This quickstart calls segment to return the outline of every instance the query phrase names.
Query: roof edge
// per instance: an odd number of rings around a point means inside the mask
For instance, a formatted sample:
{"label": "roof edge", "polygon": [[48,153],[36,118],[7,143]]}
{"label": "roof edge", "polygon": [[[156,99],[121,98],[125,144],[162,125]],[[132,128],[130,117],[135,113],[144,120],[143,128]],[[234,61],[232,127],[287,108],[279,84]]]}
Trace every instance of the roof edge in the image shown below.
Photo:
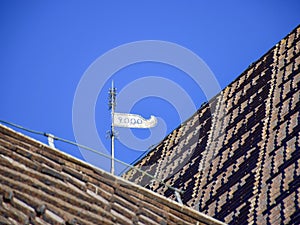
{"label": "roof edge", "polygon": [[[250,70],[267,55],[271,53],[281,41],[289,37],[292,33],[296,32],[299,27],[300,29],[300,24],[297,26],[280,40],[271,48],[267,51],[260,57],[256,60],[249,64],[249,65],[245,70],[241,72],[239,76],[236,77],[233,81],[228,84],[218,93],[210,99],[205,103],[204,103],[197,109],[195,113],[194,113],[188,118],[183,122],[177,126],[174,130],[169,133],[158,143],[143,155],[142,155],[136,160],[133,163],[134,166],[138,165],[140,162],[152,152],[156,149],[156,147],[160,145],[164,140],[176,130],[177,130],[197,115],[199,111],[207,105],[207,103],[213,102],[215,98],[216,98],[225,91],[226,88],[231,86],[235,82],[248,72]],[[124,172],[125,173],[126,173],[131,170],[130,169]]]}
{"label": "roof edge", "polygon": [[128,185],[132,186],[134,190],[140,194],[145,195],[149,197],[155,197],[155,200],[161,203],[167,203],[168,206],[173,209],[182,212],[187,215],[194,218],[200,222],[206,223],[212,225],[225,225],[225,223],[211,217],[207,215],[185,205],[182,205],[175,201],[148,189],[136,184],[121,177],[113,175],[108,172],[101,169],[95,166],[64,152],[63,152],[56,148],[51,147],[44,143],[26,135],[0,123],[0,131],[7,134],[11,135],[15,137],[18,137],[29,142],[33,145],[37,147],[42,148],[48,151],[53,151],[60,155],[64,158],[74,162],[82,166],[93,169],[100,174],[102,174],[106,177],[110,177],[115,183],[122,185]]}

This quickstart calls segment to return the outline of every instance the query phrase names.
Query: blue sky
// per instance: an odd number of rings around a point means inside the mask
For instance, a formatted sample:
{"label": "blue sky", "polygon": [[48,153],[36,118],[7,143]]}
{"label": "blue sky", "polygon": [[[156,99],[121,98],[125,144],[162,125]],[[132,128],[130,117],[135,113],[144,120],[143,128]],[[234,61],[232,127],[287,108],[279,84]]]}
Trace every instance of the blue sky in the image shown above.
{"label": "blue sky", "polygon": [[[206,63],[222,89],[236,78],[254,61],[258,59],[300,23],[300,4],[298,0],[278,1],[249,1],[245,3],[241,1],[190,1],[185,3],[181,1],[39,1],[7,1],[0,2],[0,50],[1,63],[0,72],[0,119],[8,121],[36,130],[52,133],[57,136],[75,141],[72,118],[73,105],[76,91],[81,80],[105,54],[133,42],[149,40],[163,41],[183,47],[197,55]],[[171,84],[176,83],[180,89],[185,91],[197,109],[205,100],[205,94],[185,72],[173,66],[159,62],[146,61],[125,66],[112,74],[98,74],[109,78],[104,83],[94,86],[99,89],[93,109],[85,109],[95,111],[94,118],[86,118],[94,120],[98,135],[105,148],[109,151],[109,139],[106,139],[106,131],[110,129],[110,117],[107,104],[108,97],[107,93],[112,79],[120,93],[126,86],[135,85],[130,94],[141,94],[140,101],[133,103],[129,97],[118,105],[133,104],[128,112],[140,114],[146,118],[155,115],[161,118],[158,128],[165,132],[156,136],[161,139],[179,125],[183,119],[179,116],[182,110],[187,110],[176,90],[171,90],[172,85],[167,88],[161,88],[165,79]],[[138,141],[124,144],[116,140],[116,157],[129,164],[146,151],[148,147],[139,145]],[[57,146],[60,150],[86,161],[86,156],[77,148],[57,142]],[[161,95],[171,93],[175,101],[184,106],[180,109],[159,94],[145,95],[144,90],[157,90],[162,90]],[[147,130],[131,130],[136,138],[147,139],[152,133]],[[93,155],[95,165],[107,169],[107,160]],[[25,133],[45,143],[47,139]],[[97,148],[87,138],[84,144]],[[186,114],[192,115],[193,111],[189,110]],[[156,139],[151,145],[158,144]],[[158,129],[151,132],[160,133]],[[142,78],[150,78],[150,82]],[[88,134],[83,128],[81,132]],[[105,153],[106,149],[98,149]],[[162,78],[157,80],[151,77]],[[118,171],[123,170],[119,166]]]}

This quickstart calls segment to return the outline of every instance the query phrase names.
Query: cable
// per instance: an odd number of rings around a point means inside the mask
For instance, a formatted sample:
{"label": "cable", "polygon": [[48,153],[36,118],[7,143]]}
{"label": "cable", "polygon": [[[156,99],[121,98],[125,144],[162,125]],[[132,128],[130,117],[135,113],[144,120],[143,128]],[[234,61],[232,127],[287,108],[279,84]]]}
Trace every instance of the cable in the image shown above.
{"label": "cable", "polygon": [[[92,152],[101,156],[105,157],[109,159],[113,159],[112,158],[111,156],[81,144],[62,138],[61,138],[45,132],[41,132],[26,128],[16,124],[2,120],[0,118],[0,123],[9,125],[28,132],[31,133],[48,137],[50,136],[55,140],[57,140],[68,144],[73,145]],[[115,161],[133,169],[143,174],[144,175],[149,177],[163,185],[170,189],[174,191],[177,198],[176,192],[179,193],[183,193],[184,191],[178,189],[167,184],[163,181],[150,174],[143,170],[134,166],[124,162],[118,159],[114,158]]]}
{"label": "cable", "polygon": [[44,135],[45,137],[45,133],[44,132],[40,132],[26,128],[16,124],[2,120],[0,120],[1,123],[13,126],[14,127],[21,129],[28,132],[40,135]]}

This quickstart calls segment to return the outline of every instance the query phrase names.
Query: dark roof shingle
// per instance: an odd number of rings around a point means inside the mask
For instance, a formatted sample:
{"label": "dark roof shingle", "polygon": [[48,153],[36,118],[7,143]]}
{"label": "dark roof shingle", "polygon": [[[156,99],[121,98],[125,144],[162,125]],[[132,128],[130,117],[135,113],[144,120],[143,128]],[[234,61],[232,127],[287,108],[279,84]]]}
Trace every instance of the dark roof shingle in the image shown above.
{"label": "dark roof shingle", "polygon": [[[275,224],[300,224],[300,107],[300,25],[246,70],[220,93],[202,107],[188,120],[166,137],[163,141],[135,165],[156,176],[171,186],[185,191],[182,197],[184,203],[213,217],[231,224]],[[142,184],[150,189],[168,197],[175,199],[174,193],[157,183],[149,183],[146,177],[133,170],[129,170],[124,176],[131,181]]]}

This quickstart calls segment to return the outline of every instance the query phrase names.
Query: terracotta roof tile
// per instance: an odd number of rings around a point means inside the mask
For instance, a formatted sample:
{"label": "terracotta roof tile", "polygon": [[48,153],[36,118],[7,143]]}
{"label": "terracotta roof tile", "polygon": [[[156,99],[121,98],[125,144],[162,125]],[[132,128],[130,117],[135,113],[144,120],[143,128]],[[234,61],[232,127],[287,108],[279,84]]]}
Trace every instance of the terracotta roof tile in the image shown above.
{"label": "terracotta roof tile", "polygon": [[202,225],[222,223],[214,219],[159,195],[142,187],[110,174],[32,139],[16,132],[0,124],[0,224],[108,224],[197,224]]}

